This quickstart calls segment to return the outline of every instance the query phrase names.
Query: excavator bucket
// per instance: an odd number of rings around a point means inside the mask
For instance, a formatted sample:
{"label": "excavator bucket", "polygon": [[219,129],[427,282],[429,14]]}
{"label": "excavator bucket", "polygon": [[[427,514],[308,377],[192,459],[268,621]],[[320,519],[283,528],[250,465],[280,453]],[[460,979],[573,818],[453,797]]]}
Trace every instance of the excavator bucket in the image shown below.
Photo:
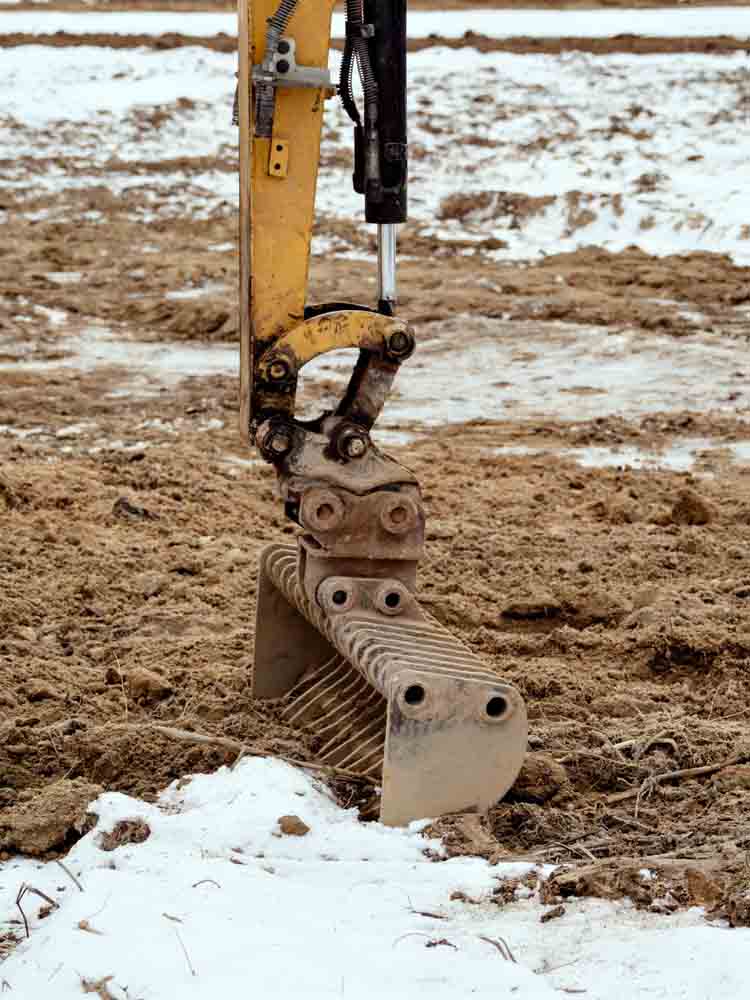
{"label": "excavator bucket", "polygon": [[[297,546],[271,545],[263,553],[259,575],[253,691],[257,698],[278,699],[284,718],[314,734],[321,762],[382,782],[381,819],[391,826],[455,811],[483,811],[501,798],[517,777],[526,747],[526,718],[523,699],[421,609],[416,597],[416,573],[424,542],[424,511],[414,474],[374,446],[369,434],[387,398],[397,371],[416,347],[412,329],[395,315],[396,226],[406,218],[405,0],[347,0],[346,39],[337,89],[329,78],[328,53],[333,0],[239,0],[239,85],[235,109],[240,131],[240,251],[241,429],[275,468],[287,516],[302,528]],[[354,189],[364,196],[366,222],[378,225],[378,304],[307,303],[307,279],[324,101],[337,93],[354,125]],[[358,348],[358,360],[339,406],[314,421],[297,421],[294,407],[301,368],[315,357],[340,348]],[[364,105],[360,113],[351,80],[355,66],[362,77]]]}
{"label": "excavator bucket", "polygon": [[[381,820],[388,825],[403,825],[415,819],[453,812],[484,812],[507,792],[520,770],[526,747],[527,729],[525,708],[517,690],[503,683],[445,629],[427,616],[412,596],[395,581],[358,579],[356,597],[350,608],[331,614],[306,597],[297,573],[297,551],[293,546],[269,545],[261,555],[253,693],[260,698],[284,698],[282,713],[285,719],[310,731],[319,743],[319,761],[382,781]],[[402,611],[396,618],[378,610],[393,601],[397,594]]]}

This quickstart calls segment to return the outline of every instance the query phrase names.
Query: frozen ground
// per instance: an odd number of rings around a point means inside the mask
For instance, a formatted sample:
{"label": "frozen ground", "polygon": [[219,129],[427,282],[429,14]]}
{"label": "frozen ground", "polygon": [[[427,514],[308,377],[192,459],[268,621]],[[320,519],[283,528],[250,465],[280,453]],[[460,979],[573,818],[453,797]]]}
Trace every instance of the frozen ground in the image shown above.
{"label": "frozen ground", "polygon": [[[394,395],[380,421],[384,428],[425,428],[480,419],[583,421],[612,415],[632,419],[651,413],[689,410],[740,415],[748,411],[735,391],[746,377],[739,369],[745,346],[699,333],[684,340],[669,336],[552,322],[530,324],[461,316],[429,326],[429,336],[398,376]],[[235,375],[239,362],[238,348],[229,344],[149,343],[125,339],[102,327],[88,325],[79,333],[58,339],[53,359],[37,360],[31,343],[0,338],[0,349],[7,360],[0,361],[0,371],[50,372],[63,367],[89,372],[98,369],[121,368],[123,375],[117,394],[152,395],[188,376]],[[325,378],[332,399],[342,395],[356,351],[332,352],[306,366],[300,390],[300,416],[314,417],[322,406],[318,392],[305,410],[306,385]],[[471,323],[471,337],[464,336],[461,352],[453,349],[460,331],[466,331]]]}
{"label": "frozen ground", "polygon": [[[593,38],[629,34],[651,37],[697,37],[727,35],[742,38],[750,36],[750,8],[717,6],[692,8],[593,10],[511,10],[410,11],[408,17],[409,35],[415,39],[435,34],[450,38],[457,38],[471,32],[494,38],[521,37],[578,37]],[[36,34],[64,31],[74,33],[162,34],[172,32],[201,37],[223,33],[233,36],[237,31],[237,18],[231,13],[175,12],[146,12],[76,13],[35,11],[29,12],[3,11],[0,15],[0,33],[22,32]],[[334,13],[332,33],[334,37],[344,37],[344,14]]]}
{"label": "frozen ground", "polygon": [[[549,422],[551,426],[614,417],[635,421],[652,413],[670,414],[688,410],[747,421],[749,415],[741,394],[743,345],[697,333],[684,341],[667,335],[621,332],[555,322],[528,324],[458,316],[455,320],[430,324],[430,336],[401,373],[373,437],[382,447],[406,443],[436,427],[476,420]],[[110,398],[153,398],[189,377],[234,376],[239,364],[237,347],[227,344],[145,343],[124,338],[101,326],[87,326],[78,334],[60,336],[52,359],[37,360],[31,344],[0,338],[0,372],[53,374],[62,368],[86,373],[109,372],[115,385],[105,393]],[[661,468],[710,474],[715,455],[737,466],[750,466],[750,440],[725,441],[704,437],[679,440],[654,450],[636,445],[583,448],[506,446],[493,450],[498,454],[558,455],[591,467]],[[54,431],[38,425],[0,426],[0,433],[36,443],[57,437],[61,453],[84,450],[93,455],[104,449],[137,450],[169,441],[177,433],[222,430],[222,421],[205,423],[149,421],[148,444],[136,428],[132,442],[99,436],[94,423],[73,424]],[[353,362],[354,351],[339,351],[309,363],[300,385],[298,416],[312,418],[341,396]],[[472,335],[459,354],[452,350],[458,330],[466,330],[471,323]]]}
{"label": "frozen ground", "polygon": [[[700,250],[730,253],[739,264],[750,260],[750,208],[744,146],[736,140],[745,124],[750,93],[745,55],[590,56],[584,53],[544,56],[431,48],[410,56],[410,215],[423,234],[471,245],[491,237],[505,244],[491,251],[496,258],[528,258],[594,243],[615,251],[633,243],[655,254]],[[155,220],[189,212],[198,217],[237,211],[236,132],[230,123],[236,57],[199,48],[165,51],[29,46],[5,49],[0,67],[0,144],[15,155],[0,162],[0,192],[7,189],[31,220],[69,220],[77,193],[101,186],[125,201],[134,219]],[[324,218],[316,248],[358,252],[347,233],[325,236],[326,222],[360,219],[361,206],[349,183],[350,127],[337,101],[328,104],[317,208]]]}
{"label": "frozen ground", "polygon": [[[171,786],[154,806],[112,792],[97,799],[98,826],[73,848],[65,862],[82,890],[56,865],[14,860],[0,865],[0,931],[18,928],[15,898],[22,881],[45,892],[59,904],[43,921],[38,914],[44,901],[30,894],[23,900],[31,935],[1,967],[3,988],[22,1000],[74,1000],[103,982],[99,995],[121,1000],[215,999],[235,996],[286,997],[430,997],[507,996],[528,1000],[578,993],[592,1000],[631,1000],[634,996],[680,1000],[736,1000],[745,993],[745,970],[737,955],[750,944],[750,931],[709,926],[698,909],[666,917],[596,900],[569,900],[564,917],[541,924],[542,907],[535,893],[520,886],[514,902],[500,906],[491,895],[503,881],[531,871],[529,863],[506,863],[493,867],[474,857],[432,862],[424,849],[440,850],[439,842],[424,840],[416,823],[408,832],[358,822],[356,810],[342,811],[307,775],[279,761],[247,758],[236,767]],[[148,839],[103,851],[100,837],[121,823],[135,820],[149,827]],[[310,829],[304,836],[281,835],[278,819],[297,815]],[[472,898],[471,904],[450,898],[456,891]]]}

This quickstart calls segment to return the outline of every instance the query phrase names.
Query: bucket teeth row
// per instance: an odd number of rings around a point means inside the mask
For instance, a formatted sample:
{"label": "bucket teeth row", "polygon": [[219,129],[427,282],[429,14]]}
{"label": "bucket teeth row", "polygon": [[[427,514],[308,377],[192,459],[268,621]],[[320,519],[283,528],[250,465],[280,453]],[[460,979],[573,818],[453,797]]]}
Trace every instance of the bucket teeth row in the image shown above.
{"label": "bucket teeth row", "polygon": [[[256,646],[255,683],[267,692],[275,689],[273,679],[267,675],[282,663],[286,686],[283,714],[287,722],[305,727],[316,736],[320,762],[382,779],[381,820],[394,825],[447,812],[484,810],[503,796],[518,775],[526,747],[526,714],[518,692],[485,667],[472,651],[426,614],[409,594],[401,616],[379,613],[374,599],[347,606],[339,613],[324,609],[307,595],[300,581],[296,548],[274,544],[263,552],[258,607],[258,636],[264,628],[276,634],[268,647]],[[351,579],[364,595],[382,591],[383,580]],[[274,657],[258,655],[259,647],[274,651]]]}

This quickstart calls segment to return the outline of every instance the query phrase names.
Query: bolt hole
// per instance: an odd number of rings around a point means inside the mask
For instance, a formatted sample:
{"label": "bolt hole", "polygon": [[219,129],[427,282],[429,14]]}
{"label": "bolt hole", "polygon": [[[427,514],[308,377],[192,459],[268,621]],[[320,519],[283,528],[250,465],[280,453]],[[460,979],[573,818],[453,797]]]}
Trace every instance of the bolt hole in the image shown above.
{"label": "bolt hole", "polygon": [[281,164],[279,163],[275,163],[274,165],[274,169],[278,171],[282,170],[281,169]]}
{"label": "bolt hole", "polygon": [[408,686],[404,693],[404,700],[406,704],[413,706],[421,704],[425,697],[425,689],[420,685],[416,684]]}
{"label": "bolt hole", "polygon": [[393,609],[399,606],[401,601],[401,597],[398,592],[392,591],[387,594],[384,599],[384,602],[387,607]]}
{"label": "bolt hole", "polygon": [[408,519],[408,512],[405,507],[395,507],[390,514],[391,519],[394,524],[401,525]]}
{"label": "bolt hole", "polygon": [[277,145],[276,147],[276,151],[281,152],[283,149],[284,148],[280,145]]}
{"label": "bolt hole", "polygon": [[507,711],[508,705],[507,700],[501,696],[494,696],[487,701],[486,712],[489,717],[496,718],[500,717]]}
{"label": "bolt hole", "polygon": [[344,590],[338,590],[333,593],[331,600],[334,604],[340,606],[346,603],[347,599],[347,592]]}

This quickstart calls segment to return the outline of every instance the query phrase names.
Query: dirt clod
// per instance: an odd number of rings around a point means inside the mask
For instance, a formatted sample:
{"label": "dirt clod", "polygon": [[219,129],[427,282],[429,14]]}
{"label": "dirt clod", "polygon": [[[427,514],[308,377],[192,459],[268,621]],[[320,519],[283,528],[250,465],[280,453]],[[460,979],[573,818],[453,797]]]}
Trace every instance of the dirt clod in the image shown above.
{"label": "dirt clod", "polygon": [[685,489],[680,494],[671,511],[671,519],[675,524],[688,525],[705,525],[710,523],[714,516],[713,506],[691,489]]}
{"label": "dirt clod", "polygon": [[98,845],[101,850],[108,852],[125,845],[142,843],[146,841],[151,833],[149,825],[139,817],[131,820],[121,820],[109,831],[102,832],[98,838]]}
{"label": "dirt clod", "polygon": [[0,817],[0,850],[12,850],[37,856],[56,850],[61,850],[73,842],[91,826],[92,820],[88,813],[88,806],[102,791],[102,787],[83,779],[62,779],[44,788],[29,800],[5,811]]}
{"label": "dirt clod", "polygon": [[127,681],[129,691],[134,700],[145,704],[159,701],[165,698],[172,692],[173,688],[165,679],[155,672],[142,667],[136,667],[128,673]]}
{"label": "dirt clod", "polygon": [[289,836],[305,836],[311,829],[299,816],[290,814],[281,816],[278,821],[279,828],[282,834]]}
{"label": "dirt clod", "polygon": [[540,804],[549,800],[568,784],[568,775],[564,766],[556,762],[549,754],[530,752],[526,756],[522,769],[508,796],[509,801],[528,802]]}

